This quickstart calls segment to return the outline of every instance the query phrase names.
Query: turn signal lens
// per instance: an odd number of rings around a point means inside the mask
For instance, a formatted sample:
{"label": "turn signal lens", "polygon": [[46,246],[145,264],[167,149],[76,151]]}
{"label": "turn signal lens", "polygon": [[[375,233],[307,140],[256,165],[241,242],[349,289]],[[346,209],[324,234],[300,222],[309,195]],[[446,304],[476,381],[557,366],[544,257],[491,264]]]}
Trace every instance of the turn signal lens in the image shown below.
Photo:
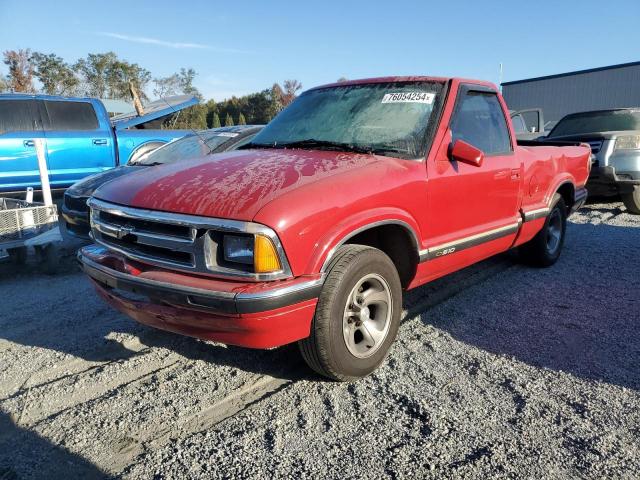
{"label": "turn signal lens", "polygon": [[615,150],[621,150],[640,149],[640,136],[634,135],[625,135],[621,136],[618,136],[615,143]]}
{"label": "turn signal lens", "polygon": [[282,269],[279,257],[276,250],[275,246],[269,237],[259,234],[255,236],[254,251],[254,269],[255,273],[269,273],[281,270]]}

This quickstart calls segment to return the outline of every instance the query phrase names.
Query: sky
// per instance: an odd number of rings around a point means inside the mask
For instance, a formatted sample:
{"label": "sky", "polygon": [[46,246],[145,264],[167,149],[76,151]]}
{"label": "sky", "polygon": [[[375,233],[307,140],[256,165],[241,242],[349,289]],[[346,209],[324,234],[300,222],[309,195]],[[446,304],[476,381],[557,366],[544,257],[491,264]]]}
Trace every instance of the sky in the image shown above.
{"label": "sky", "polygon": [[[193,67],[198,73],[195,85],[207,99],[221,100],[262,90],[286,79],[296,79],[302,82],[304,89],[334,81],[341,77],[352,79],[378,76],[405,75],[459,76],[499,82],[499,64],[503,63],[503,82],[640,60],[640,0],[583,1],[555,0],[469,1],[465,0],[384,2],[353,0],[307,2],[279,1],[166,1],[162,0],[56,1],[0,0],[0,50],[27,48],[45,53],[54,53],[71,62],[92,53],[114,51],[118,56],[147,68],[154,77],[168,76],[184,67]],[[0,72],[7,74],[6,66],[0,64]]]}

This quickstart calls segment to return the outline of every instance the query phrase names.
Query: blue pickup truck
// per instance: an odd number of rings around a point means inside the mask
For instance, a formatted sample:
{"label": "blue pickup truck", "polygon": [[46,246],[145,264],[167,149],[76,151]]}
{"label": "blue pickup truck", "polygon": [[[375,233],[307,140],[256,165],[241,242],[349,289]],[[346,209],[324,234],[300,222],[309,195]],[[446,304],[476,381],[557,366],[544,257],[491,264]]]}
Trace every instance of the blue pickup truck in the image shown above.
{"label": "blue pickup truck", "polygon": [[195,97],[182,95],[156,101],[144,106],[144,114],[140,115],[134,112],[110,118],[102,102],[93,98],[74,98],[44,95],[2,94],[0,98],[0,189],[1,193],[24,191],[27,187],[40,188],[39,170],[33,139],[40,138],[45,141],[51,188],[63,189],[83,178],[124,164],[168,142],[185,135],[188,131],[162,129],[169,117],[198,102]]}

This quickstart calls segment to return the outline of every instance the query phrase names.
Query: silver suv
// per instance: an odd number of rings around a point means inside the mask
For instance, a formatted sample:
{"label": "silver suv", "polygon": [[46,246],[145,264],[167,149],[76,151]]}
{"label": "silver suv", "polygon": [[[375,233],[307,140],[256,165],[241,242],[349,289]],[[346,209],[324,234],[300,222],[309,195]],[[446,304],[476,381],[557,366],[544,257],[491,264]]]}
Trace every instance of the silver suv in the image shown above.
{"label": "silver suv", "polygon": [[590,195],[620,195],[629,213],[640,214],[640,108],[616,109],[584,112],[567,115],[560,120],[546,138],[555,140],[582,141],[590,144],[594,158],[594,162],[588,185]]}

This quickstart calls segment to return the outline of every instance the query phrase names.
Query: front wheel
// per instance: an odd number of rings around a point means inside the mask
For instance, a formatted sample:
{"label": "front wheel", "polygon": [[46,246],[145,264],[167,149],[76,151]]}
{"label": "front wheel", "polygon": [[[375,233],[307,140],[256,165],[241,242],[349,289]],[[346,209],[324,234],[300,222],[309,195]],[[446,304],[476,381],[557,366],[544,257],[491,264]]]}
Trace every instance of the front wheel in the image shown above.
{"label": "front wheel", "polygon": [[566,229],[567,209],[563,198],[557,193],[552,202],[552,206],[548,215],[542,228],[534,238],[528,242],[519,247],[520,256],[524,262],[532,266],[541,267],[547,267],[555,264],[561,253],[564,242]]}
{"label": "front wheel", "polygon": [[42,271],[47,274],[50,275],[57,273],[59,266],[60,258],[60,247],[55,243],[50,243],[36,247],[36,253],[41,266]]}
{"label": "front wheel", "polygon": [[8,249],[7,252],[9,256],[12,263],[16,265],[23,265],[26,263],[28,254],[27,247],[21,246],[23,247],[19,247]]}
{"label": "front wheel", "polygon": [[318,302],[309,337],[299,342],[300,351],[307,364],[318,373],[335,380],[346,381],[362,378],[375,370],[384,360],[396,336],[401,317],[402,293],[399,275],[391,259],[379,249],[358,245],[346,245],[338,250],[331,265]]}
{"label": "front wheel", "polygon": [[627,193],[621,195],[624,204],[628,212],[632,214],[640,215],[640,186],[635,186],[631,192]]}

